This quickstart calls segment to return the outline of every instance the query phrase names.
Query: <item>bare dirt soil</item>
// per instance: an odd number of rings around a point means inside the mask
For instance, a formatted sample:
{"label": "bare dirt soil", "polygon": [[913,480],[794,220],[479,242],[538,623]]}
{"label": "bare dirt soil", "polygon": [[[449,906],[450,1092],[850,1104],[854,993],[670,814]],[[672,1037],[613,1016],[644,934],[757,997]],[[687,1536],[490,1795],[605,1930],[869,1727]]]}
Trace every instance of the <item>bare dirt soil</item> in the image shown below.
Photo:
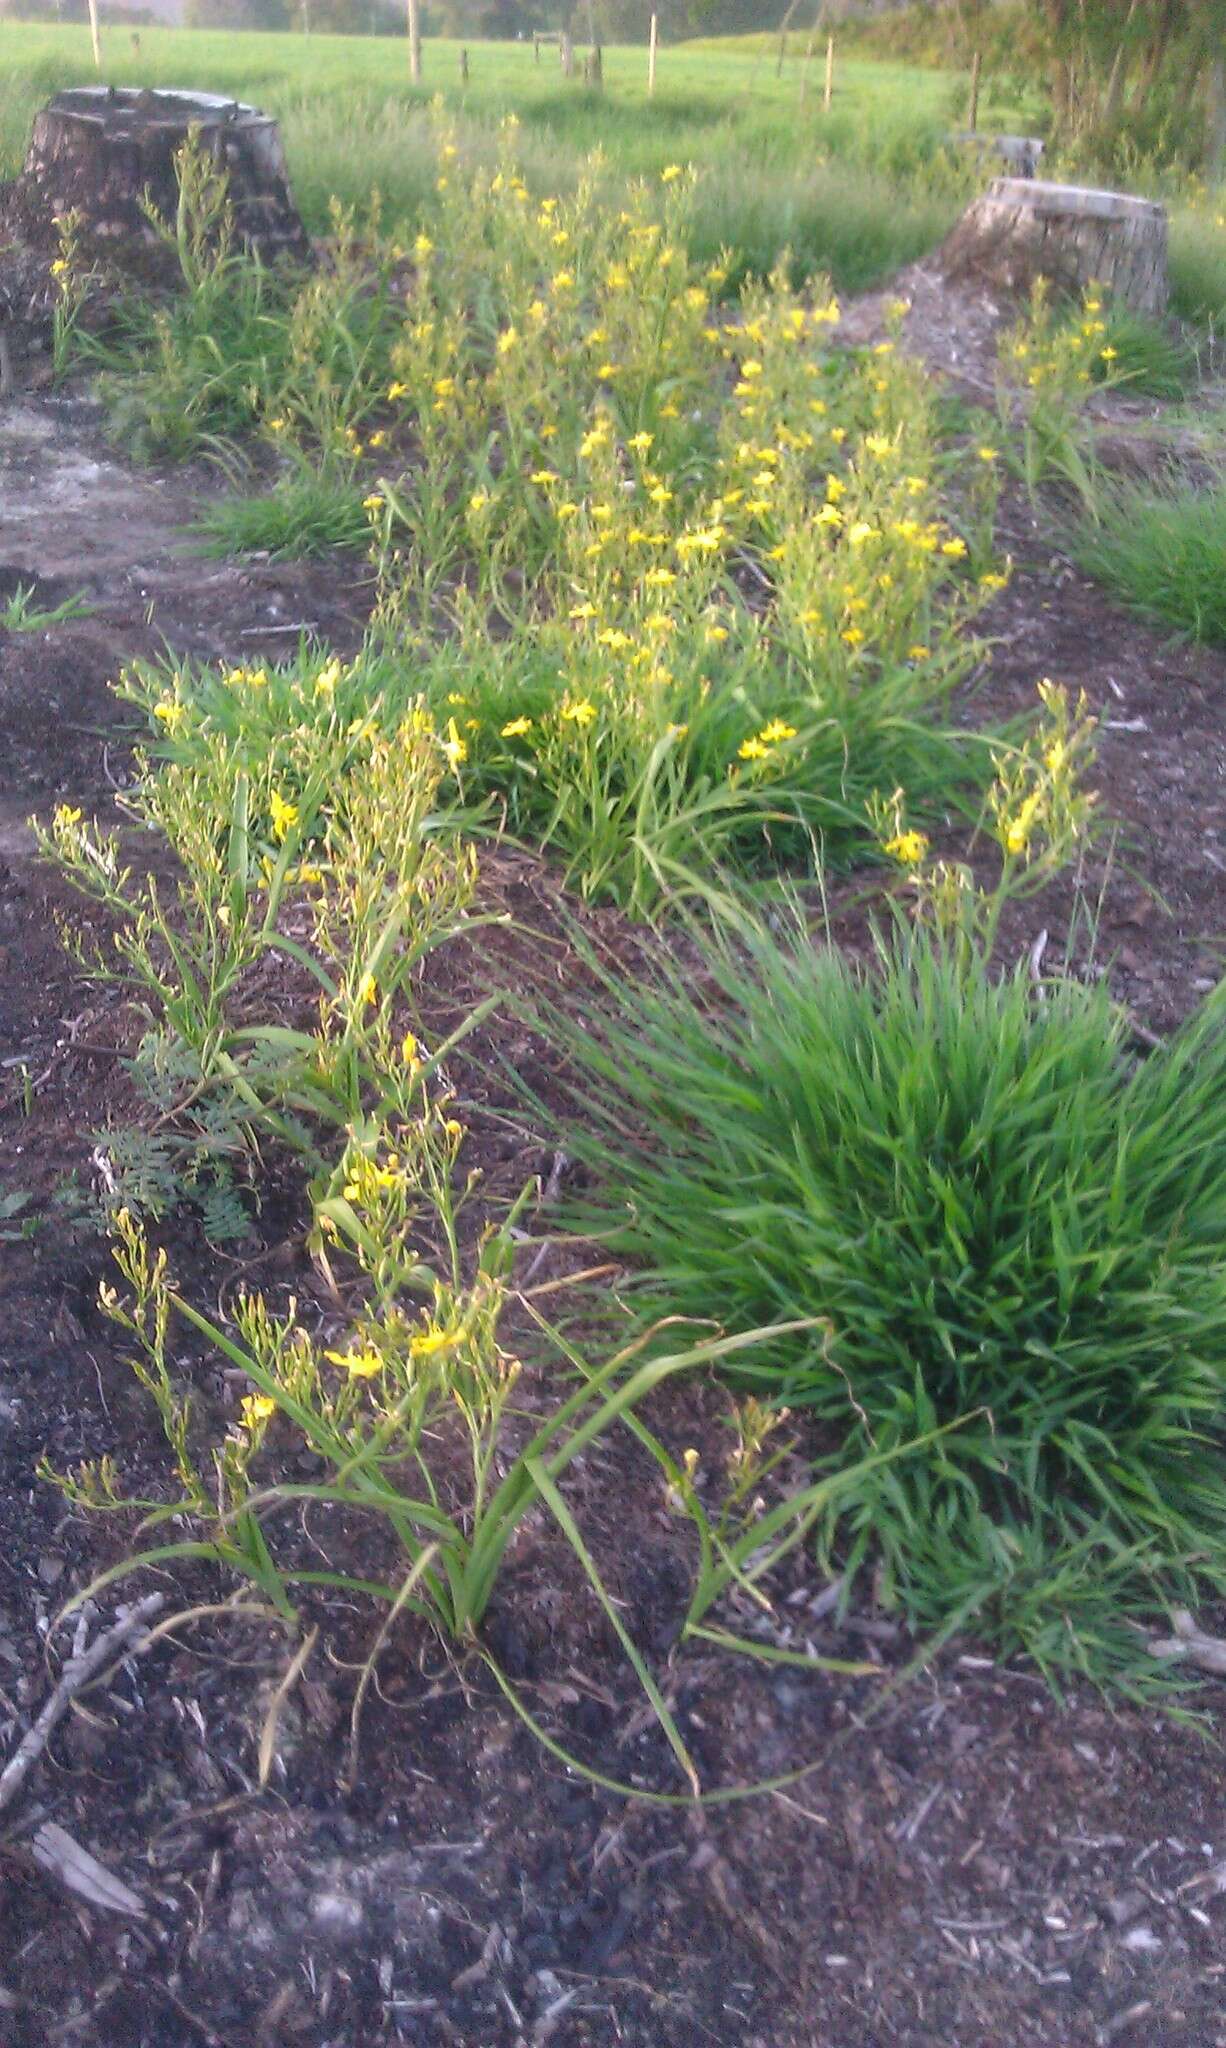
{"label": "bare dirt soil", "polygon": [[[1205,1688],[1208,1735],[1077,1693],[1061,1707],[1027,1669],[998,1666],[955,1641],[916,1679],[891,1689],[913,1648],[866,1600],[841,1624],[809,1559],[795,1558],[777,1590],[792,1642],[880,1666],[880,1676],[824,1678],[670,1650],[685,1600],[687,1547],[651,1468],[629,1439],[604,1443],[576,1473],[572,1502],[632,1631],[652,1656],[707,1782],[728,1785],[811,1765],[785,1792],[696,1814],[599,1793],[540,1749],[477,1666],[454,1668],[413,1628],[392,1633],[362,1714],[356,1786],[344,1789],[355,1678],[375,1621],[339,1600],[317,1606],[320,1642],[281,1714],[269,1789],[256,1789],[260,1726],[295,1645],[258,1620],[204,1618],[124,1664],[68,1716],[0,1827],[0,2044],[124,2048],[370,2043],[755,2048],[1225,2048],[1226,1819],[1219,1748],[1220,1685]],[[226,661],[278,654],[304,629],[352,646],[367,604],[359,565],[203,564],[181,535],[209,477],[133,470],[105,446],[84,400],[41,395],[0,410],[0,599],[36,578],[42,603],[82,591],[91,614],[40,633],[0,633],[0,1195],[29,1200],[0,1231],[0,1762],[11,1753],[61,1668],[72,1627],[48,1641],[48,1623],[69,1593],[122,1551],[125,1532],[71,1515],[33,1469],[44,1450],[59,1468],[104,1449],[155,1487],[162,1445],[95,1297],[109,1254],[63,1191],[90,1188],[95,1133],[122,1110],[134,1023],[109,991],[83,983],[56,935],[61,886],[33,860],[25,818],[64,799],[107,813],[126,772],[125,712],[106,685],[132,655],[162,648]],[[1142,1027],[1165,1033],[1221,972],[1226,836],[1226,658],[1173,646],[1121,613],[1071,569],[1043,524],[1020,499],[1004,507],[1018,573],[986,624],[996,641],[973,703],[985,720],[1027,708],[1043,674],[1083,686],[1100,717],[1102,805],[1123,824],[1098,950]],[[543,1530],[527,1530],[489,1621],[495,1652],[556,1739],[644,1790],[677,1782],[593,1598]],[[272,1188],[250,1243],[224,1257],[171,1230],[174,1269],[201,1302],[218,1303],[241,1280],[321,1315],[293,1198]],[[34,1855],[36,1829],[54,1822],[135,1892],[141,1911],[114,1912],[74,1895]],[[726,1448],[719,1391],[694,1387],[661,1406],[652,1421],[714,1472]],[[499,899],[556,939],[556,883],[529,857],[497,853],[486,870]],[[470,1106],[493,1179],[526,1177],[543,1163],[479,1108]],[[1019,950],[1047,927],[1050,962],[1061,959],[1071,898],[1057,889],[1010,933]],[[216,1412],[235,1396],[195,1347],[181,1345],[177,1362]],[[171,1606],[220,1600],[232,1590],[204,1572],[167,1584]],[[512,977],[513,953],[483,970]]]}

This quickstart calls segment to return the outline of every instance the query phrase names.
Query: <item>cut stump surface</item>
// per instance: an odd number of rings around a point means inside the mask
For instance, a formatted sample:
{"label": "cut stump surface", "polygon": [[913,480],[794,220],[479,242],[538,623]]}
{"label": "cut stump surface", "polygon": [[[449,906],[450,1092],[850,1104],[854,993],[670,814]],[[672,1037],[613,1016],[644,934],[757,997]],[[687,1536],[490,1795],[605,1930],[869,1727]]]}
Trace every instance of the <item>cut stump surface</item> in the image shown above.
{"label": "cut stump surface", "polygon": [[1116,302],[1152,317],[1163,317],[1168,303],[1167,214],[1161,205],[1129,195],[1004,176],[993,181],[985,194],[973,203],[944,244],[939,264],[950,281],[978,281],[999,292],[1025,295],[1040,277],[1073,294],[1100,285]]}

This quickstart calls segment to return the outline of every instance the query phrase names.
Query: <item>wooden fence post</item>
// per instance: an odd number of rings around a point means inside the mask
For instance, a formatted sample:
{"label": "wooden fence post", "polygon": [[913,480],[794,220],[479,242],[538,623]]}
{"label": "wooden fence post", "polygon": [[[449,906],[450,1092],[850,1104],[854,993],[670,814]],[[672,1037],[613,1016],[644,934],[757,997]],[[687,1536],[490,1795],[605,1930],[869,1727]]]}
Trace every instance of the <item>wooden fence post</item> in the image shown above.
{"label": "wooden fence post", "polygon": [[811,37],[806,46],[801,72],[799,91],[799,102],[803,106],[807,94],[809,74],[814,51],[814,42]]}
{"label": "wooden fence post", "polygon": [[834,83],[835,44],[833,33],[827,40],[825,79],[823,105],[824,111],[829,112],[832,104]]}
{"label": "wooden fence post", "polygon": [[650,18],[648,80],[648,97],[654,97],[656,82],[658,46],[658,16],[654,11]]}
{"label": "wooden fence post", "polygon": [[980,89],[981,65],[981,52],[976,50],[972,57],[970,81],[970,96],[968,118],[968,125],[971,133],[977,132]]}
{"label": "wooden fence post", "polygon": [[94,62],[96,70],[101,72],[102,66],[98,9],[98,0],[89,0],[88,10]]}
{"label": "wooden fence post", "polygon": [[561,69],[564,77],[569,79],[573,76],[574,66],[573,42],[568,30],[561,30],[559,37],[559,49]]}
{"label": "wooden fence post", "polygon": [[462,47],[460,55],[460,81],[462,85],[468,85],[470,78],[469,55],[466,47]]}
{"label": "wooden fence post", "polygon": [[410,80],[413,84],[418,85],[422,82],[422,68],[420,18],[420,0],[407,0]]}

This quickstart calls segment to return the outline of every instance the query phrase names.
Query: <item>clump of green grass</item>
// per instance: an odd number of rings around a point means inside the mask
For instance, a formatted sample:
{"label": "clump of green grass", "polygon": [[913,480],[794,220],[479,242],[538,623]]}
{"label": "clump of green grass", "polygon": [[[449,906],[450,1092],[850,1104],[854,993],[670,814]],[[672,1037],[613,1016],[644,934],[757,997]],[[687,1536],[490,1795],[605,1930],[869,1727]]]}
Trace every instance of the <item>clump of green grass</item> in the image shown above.
{"label": "clump of green grass", "polygon": [[1117,306],[1107,312],[1105,345],[1114,350],[1114,356],[1101,365],[1101,375],[1120,385],[1130,394],[1173,400],[1184,396],[1197,371],[1196,352],[1178,331]]}
{"label": "clump of green grass", "polygon": [[1073,542],[1080,565],[1133,609],[1208,644],[1226,645],[1226,479],[1205,492],[1173,480],[1157,484],[1116,481],[1100,485]]}
{"label": "clump of green grass", "polygon": [[1175,213],[1171,221],[1169,259],[1172,312],[1191,321],[1220,327],[1226,323],[1226,237],[1218,220],[1202,211],[1187,209]]}
{"label": "clump of green grass", "polygon": [[326,553],[335,548],[362,548],[369,538],[369,523],[363,507],[362,487],[303,469],[269,491],[248,496],[230,496],[204,511],[195,529],[203,538],[205,553],[221,557],[251,552],[265,552],[273,556],[296,558]]}
{"label": "clump of green grass", "polygon": [[0,606],[0,629],[12,632],[39,632],[72,619],[87,616],[92,609],[81,593],[73,594],[50,608],[38,608],[36,604],[37,586],[18,583],[8,600]]}
{"label": "clump of green grass", "polygon": [[825,1327],[772,1341],[743,1372],[756,1392],[816,1418],[828,1471],[948,1426],[927,1451],[869,1473],[827,1522],[822,1549],[852,1569],[874,1563],[882,1595],[919,1626],[970,1617],[1005,1650],[1028,1649],[1053,1673],[1079,1664],[1096,1677],[1137,1675],[1136,1639],[1123,1623],[1161,1593],[1226,1588],[1226,1476],[1219,1446],[1226,1376],[1226,984],[1170,1045],[1138,1065],[1106,993],[1066,982],[1037,995],[1024,971],[996,981],[983,963],[924,933],[903,935],[864,973],[799,927],[790,933],[701,942],[698,971],[663,958],[637,986],[607,972],[602,995],[578,1023],[550,1018],[572,1062],[573,1118],[564,1118],[560,1140],[589,1176],[570,1213],[575,1227],[635,1262],[642,1312],[708,1319],[733,1332],[809,1315]]}

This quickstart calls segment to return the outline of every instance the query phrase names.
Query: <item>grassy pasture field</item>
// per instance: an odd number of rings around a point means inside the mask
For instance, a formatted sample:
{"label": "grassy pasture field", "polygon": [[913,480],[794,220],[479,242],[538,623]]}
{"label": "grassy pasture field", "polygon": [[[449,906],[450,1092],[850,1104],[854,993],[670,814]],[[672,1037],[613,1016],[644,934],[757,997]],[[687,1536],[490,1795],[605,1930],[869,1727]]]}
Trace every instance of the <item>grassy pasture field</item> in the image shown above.
{"label": "grassy pasture field", "polygon": [[[611,179],[657,172],[672,160],[695,164],[705,173],[689,229],[691,254],[702,261],[731,249],[730,289],[747,273],[766,274],[783,249],[790,250],[796,280],[826,271],[841,290],[864,289],[936,246],[978,182],[978,173],[947,144],[966,114],[967,79],[957,71],[840,54],[832,113],[821,110],[823,53],[806,69],[803,36],[790,36],[780,76],[776,36],[711,39],[661,50],[657,95],[648,102],[645,50],[620,46],[604,51],[606,91],[599,96],[560,78],[555,51],[507,42],[469,43],[470,82],[461,86],[459,42],[428,39],[423,88],[411,87],[404,39],[144,29],[135,50],[128,29],[103,27],[103,76],[109,83],[230,91],[276,112],[282,123],[293,185],[309,227],[323,229],[331,197],[361,203],[377,187],[390,219],[414,223],[427,207],[434,172],[426,109],[440,95],[457,120],[465,161],[492,162],[499,120],[513,110],[524,123],[519,161],[534,192],[571,190],[593,150],[602,155]],[[20,166],[33,114],[50,94],[95,76],[86,28],[0,22],[0,179]],[[1170,204],[1173,305],[1183,317],[1220,323],[1226,311],[1226,238],[1212,194],[1181,189],[1154,167],[1132,182]],[[1043,133],[1046,118],[1043,94],[1012,77],[988,77],[981,92],[980,125],[986,131]]]}
{"label": "grassy pasture field", "polygon": [[[777,78],[774,49],[699,43],[661,51],[657,96],[648,105],[645,50],[622,47],[604,52],[606,91],[599,97],[560,77],[555,51],[508,43],[469,44],[470,83],[461,88],[458,42],[427,41],[423,89],[408,84],[407,44],[401,39],[213,33],[146,28],[135,52],[126,28],[104,32],[104,78],[110,83],[226,90],[265,106],[282,120],[294,188],[310,226],[323,227],[330,197],[360,202],[377,186],[391,218],[416,219],[430,194],[435,169],[424,109],[439,94],[457,118],[466,158],[493,159],[498,120],[513,110],[524,123],[520,158],[529,184],[540,192],[572,189],[590,153],[600,151],[614,176],[653,174],[673,160],[696,164],[705,174],[692,230],[697,258],[731,247],[743,267],[765,272],[783,247],[791,248],[799,275],[828,269],[842,289],[861,288],[922,253],[943,235],[968,194],[968,169],[946,146],[947,134],[961,124],[967,87],[958,75],[871,61],[839,62],[834,111],[821,110],[822,64],[815,60],[802,103],[799,46]],[[85,28],[0,24],[0,177],[18,168],[34,112],[51,93],[94,76]],[[1012,129],[1034,122],[1039,108],[996,99],[989,84],[982,107],[985,124]]]}

